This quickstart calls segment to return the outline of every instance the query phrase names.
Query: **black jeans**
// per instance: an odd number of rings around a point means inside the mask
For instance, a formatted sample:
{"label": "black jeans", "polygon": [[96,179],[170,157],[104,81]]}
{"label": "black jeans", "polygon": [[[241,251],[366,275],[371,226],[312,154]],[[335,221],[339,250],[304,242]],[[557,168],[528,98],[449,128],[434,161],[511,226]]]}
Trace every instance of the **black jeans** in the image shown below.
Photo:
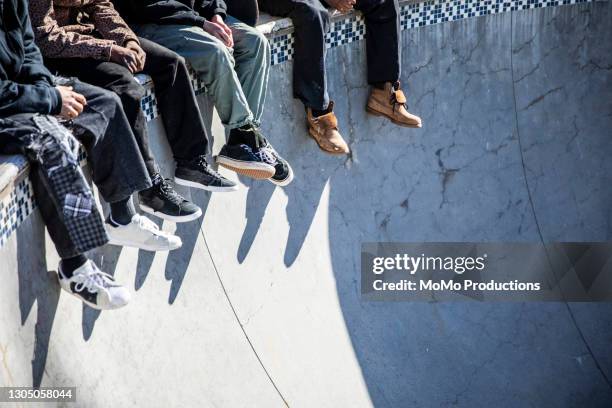
{"label": "black jeans", "polygon": [[[31,178],[38,207],[59,255],[64,259],[74,256],[106,243],[108,239],[100,215],[95,207],[89,186],[83,177],[80,168],[65,146],[67,138],[59,133],[66,132],[53,120],[37,120],[34,114],[22,114],[0,119],[0,152],[26,155],[31,164]],[[136,192],[150,187],[151,183],[136,141],[116,94],[78,81],[62,82],[73,87],[75,91],[84,95],[87,100],[83,113],[66,125],[85,148],[93,180],[102,198],[110,203],[126,199]],[[48,134],[56,131],[55,135]]]}
{"label": "black jeans", "polygon": [[[298,98],[308,107],[319,110],[326,109],[329,102],[327,90],[327,78],[325,70],[325,37],[330,25],[330,14],[326,5],[319,0],[258,0],[262,10],[272,15],[289,17],[293,20],[295,41],[293,72],[293,87],[294,97]],[[357,0],[355,8],[361,11],[365,17],[368,76],[368,83],[393,82],[399,80],[401,67],[400,25],[398,0]]]}
{"label": "black jeans", "polygon": [[[147,56],[143,73],[152,77],[158,104],[168,140],[173,152],[174,158],[178,161],[190,160],[199,155],[206,155],[208,147],[208,137],[190,79],[188,69],[182,57],[166,48],[143,38],[139,38],[141,45]],[[45,64],[51,69],[57,71],[60,75],[77,77],[81,80],[115,92],[120,98],[126,115],[130,123],[150,175],[158,171],[152,154],[150,150],[145,115],[141,105],[141,100],[145,93],[145,89],[135,79],[133,74],[125,67],[116,63],[87,59],[71,58],[73,59],[46,59]]]}

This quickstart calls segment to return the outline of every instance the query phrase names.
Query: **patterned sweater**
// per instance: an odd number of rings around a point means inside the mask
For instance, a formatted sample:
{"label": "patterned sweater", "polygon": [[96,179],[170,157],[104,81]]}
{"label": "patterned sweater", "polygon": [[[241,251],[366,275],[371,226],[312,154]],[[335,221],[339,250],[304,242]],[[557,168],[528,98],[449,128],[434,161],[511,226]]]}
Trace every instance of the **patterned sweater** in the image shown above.
{"label": "patterned sweater", "polygon": [[29,9],[37,44],[46,58],[90,58],[107,61],[110,59],[112,45],[124,46],[127,41],[131,40],[138,41],[137,36],[127,25],[114,8],[110,0],[29,0]]}

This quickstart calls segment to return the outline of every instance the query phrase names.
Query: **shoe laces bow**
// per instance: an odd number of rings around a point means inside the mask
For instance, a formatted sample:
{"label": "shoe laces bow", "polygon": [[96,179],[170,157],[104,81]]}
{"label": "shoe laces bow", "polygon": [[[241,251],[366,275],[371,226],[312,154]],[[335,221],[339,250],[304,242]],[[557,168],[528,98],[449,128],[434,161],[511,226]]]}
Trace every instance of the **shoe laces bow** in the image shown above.
{"label": "shoe laces bow", "polygon": [[110,286],[108,282],[113,280],[112,276],[98,269],[96,265],[92,263],[92,269],[87,269],[83,272],[76,275],[72,279],[75,283],[74,291],[81,292],[86,289],[91,293],[97,293],[102,288],[106,288]]}

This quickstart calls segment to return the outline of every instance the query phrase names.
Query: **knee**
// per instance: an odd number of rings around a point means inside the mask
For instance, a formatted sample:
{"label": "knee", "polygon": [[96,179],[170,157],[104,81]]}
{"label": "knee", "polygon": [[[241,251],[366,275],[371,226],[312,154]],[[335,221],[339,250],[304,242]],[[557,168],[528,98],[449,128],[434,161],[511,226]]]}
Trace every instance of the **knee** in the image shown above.
{"label": "knee", "polygon": [[309,2],[297,4],[292,16],[295,25],[300,31],[309,30],[314,30],[324,32],[328,31],[331,19],[329,11],[317,0]]}
{"label": "knee", "polygon": [[131,78],[131,81],[124,86],[118,93],[122,103],[125,108],[138,109],[140,105],[142,99],[145,95],[146,92],[144,87],[137,82],[134,78]]}
{"label": "knee", "polygon": [[186,66],[185,59],[175,52],[169,49],[165,49],[163,54],[159,55],[159,63],[161,66],[170,67],[172,71],[177,71]]}
{"label": "knee", "polygon": [[245,48],[249,54],[254,54],[264,55],[265,52],[269,52],[270,48],[269,42],[265,36],[260,31],[254,28],[249,30],[249,32],[246,38]]}
{"label": "knee", "polygon": [[110,106],[117,107],[117,106],[121,106],[121,100],[119,96],[114,92],[105,89],[101,89],[101,93],[100,98],[106,103]]}
{"label": "knee", "polygon": [[114,112],[122,109],[122,103],[120,97],[113,91],[101,88],[95,88],[95,90],[89,91],[87,98],[87,104],[95,109],[100,110],[107,110],[110,112]]}
{"label": "knee", "polygon": [[219,69],[233,69],[234,62],[229,50],[226,46],[219,41],[216,41],[212,47],[212,51],[210,56],[215,66]]}
{"label": "knee", "polygon": [[175,53],[174,58],[167,60],[168,73],[173,77],[172,84],[176,79],[178,77],[185,76],[189,77],[189,71],[188,66],[186,60],[181,56]]}

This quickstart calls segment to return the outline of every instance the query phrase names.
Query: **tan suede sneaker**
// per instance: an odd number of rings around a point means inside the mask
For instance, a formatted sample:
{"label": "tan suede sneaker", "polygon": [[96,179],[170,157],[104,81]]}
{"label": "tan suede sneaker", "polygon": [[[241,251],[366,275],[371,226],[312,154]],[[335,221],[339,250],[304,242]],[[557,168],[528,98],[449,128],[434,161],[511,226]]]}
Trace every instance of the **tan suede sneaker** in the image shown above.
{"label": "tan suede sneaker", "polygon": [[422,127],[421,118],[408,112],[406,105],[406,98],[404,94],[399,88],[399,83],[398,81],[396,90],[391,82],[387,82],[384,89],[379,89],[373,86],[366,108],[367,112],[377,116],[383,116],[388,118],[395,124],[401,126],[418,128]]}
{"label": "tan suede sneaker", "polygon": [[313,117],[311,108],[307,108],[308,133],[313,137],[321,149],[328,153],[337,155],[348,154],[349,150],[348,146],[338,131],[337,119],[333,111],[333,101],[330,101],[329,106],[329,113],[323,115],[318,117]]}

